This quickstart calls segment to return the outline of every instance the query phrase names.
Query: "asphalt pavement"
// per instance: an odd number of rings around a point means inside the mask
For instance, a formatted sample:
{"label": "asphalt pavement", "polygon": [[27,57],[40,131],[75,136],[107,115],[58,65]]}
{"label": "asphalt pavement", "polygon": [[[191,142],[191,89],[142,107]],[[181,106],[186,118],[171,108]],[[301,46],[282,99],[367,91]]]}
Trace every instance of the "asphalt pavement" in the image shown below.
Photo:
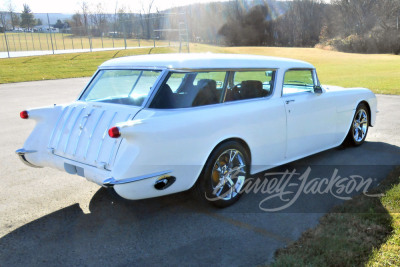
{"label": "asphalt pavement", "polygon": [[[78,176],[69,175],[49,168],[34,169],[22,164],[13,151],[20,148],[34,126],[34,121],[19,119],[19,111],[29,108],[70,102],[75,99],[89,79],[79,78],[9,84],[0,85],[0,126],[0,143],[3,151],[0,155],[0,266],[37,266],[41,265],[84,266],[114,265],[147,266],[159,265],[172,266],[218,266],[222,265],[243,266],[257,265],[272,262],[275,251],[298,239],[304,231],[317,225],[320,217],[335,205],[343,202],[338,194],[302,193],[296,198],[294,193],[299,187],[288,185],[285,196],[262,192],[246,194],[238,203],[226,209],[217,209],[199,204],[186,192],[164,197],[137,201],[122,201],[114,198],[104,189]],[[272,171],[278,173],[293,169],[302,174],[310,165],[312,169],[310,177],[330,177],[337,170],[341,178],[355,175],[372,182],[371,187],[379,183],[396,165],[400,165],[400,96],[378,95],[378,113],[376,127],[370,128],[365,145],[355,148],[335,148],[277,168]],[[278,209],[294,199],[293,203],[284,209]],[[261,178],[266,175],[262,173],[256,176]]]}

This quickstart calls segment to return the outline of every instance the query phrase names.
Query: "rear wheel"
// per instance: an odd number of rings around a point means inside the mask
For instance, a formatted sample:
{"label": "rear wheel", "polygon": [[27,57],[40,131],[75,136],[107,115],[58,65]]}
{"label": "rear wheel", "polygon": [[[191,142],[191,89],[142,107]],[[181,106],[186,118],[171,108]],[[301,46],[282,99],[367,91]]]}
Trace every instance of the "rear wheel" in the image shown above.
{"label": "rear wheel", "polygon": [[233,141],[229,141],[218,146],[213,152],[205,165],[202,173],[193,189],[196,197],[215,206],[223,208],[231,205],[239,199],[241,195],[241,190],[248,176],[249,168],[249,157],[247,152],[240,143]]}
{"label": "rear wheel", "polygon": [[350,144],[354,146],[358,146],[362,144],[364,142],[367,135],[369,124],[369,117],[368,108],[366,104],[364,103],[360,103],[357,107],[349,132],[347,136],[346,141]]}

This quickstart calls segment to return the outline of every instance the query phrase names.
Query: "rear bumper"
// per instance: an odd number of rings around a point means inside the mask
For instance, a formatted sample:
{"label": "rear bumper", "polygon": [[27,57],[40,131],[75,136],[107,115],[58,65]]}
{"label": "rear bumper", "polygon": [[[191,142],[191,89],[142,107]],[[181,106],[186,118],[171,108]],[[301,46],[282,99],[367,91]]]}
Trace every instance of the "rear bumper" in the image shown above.
{"label": "rear bumper", "polygon": [[118,180],[112,177],[107,179],[103,181],[103,186],[107,187],[111,187],[115,185],[124,184],[135,182],[151,178],[156,177],[162,176],[172,172],[171,170],[167,170],[167,171],[158,172],[140,176],[129,178]]}
{"label": "rear bumper", "polygon": [[28,150],[21,148],[23,149],[19,149],[15,152],[23,163],[28,166],[36,168],[43,168],[40,166],[38,166],[31,163],[26,159],[25,155],[28,154],[32,153],[36,153],[38,151],[32,150]]}

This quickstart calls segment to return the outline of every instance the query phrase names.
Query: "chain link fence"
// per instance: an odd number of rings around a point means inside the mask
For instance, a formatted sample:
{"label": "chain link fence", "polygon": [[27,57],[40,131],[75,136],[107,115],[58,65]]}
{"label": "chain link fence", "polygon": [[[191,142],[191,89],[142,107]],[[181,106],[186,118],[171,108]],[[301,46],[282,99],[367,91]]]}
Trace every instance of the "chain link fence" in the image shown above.
{"label": "chain link fence", "polygon": [[131,19],[119,20],[116,28],[115,21],[101,27],[97,27],[88,23],[87,26],[76,26],[57,28],[50,24],[32,27],[28,29],[16,28],[12,29],[5,21],[4,12],[0,27],[0,58],[39,55],[97,51],[139,48],[162,47],[174,46],[179,47],[180,51],[184,49],[189,51],[187,27],[182,27],[182,21],[177,29],[170,29],[156,28],[155,22],[149,23],[146,28],[139,24],[134,29],[132,26],[135,21]]}

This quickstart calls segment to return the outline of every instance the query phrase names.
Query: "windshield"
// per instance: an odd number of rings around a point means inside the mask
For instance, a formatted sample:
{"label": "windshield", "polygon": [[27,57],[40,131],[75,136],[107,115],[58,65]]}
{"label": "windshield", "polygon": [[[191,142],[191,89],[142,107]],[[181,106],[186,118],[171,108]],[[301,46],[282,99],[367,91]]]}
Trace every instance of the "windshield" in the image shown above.
{"label": "windshield", "polygon": [[146,98],[154,85],[161,72],[162,71],[144,70],[100,70],[83,94],[80,99],[83,101],[104,102],[140,106]]}

